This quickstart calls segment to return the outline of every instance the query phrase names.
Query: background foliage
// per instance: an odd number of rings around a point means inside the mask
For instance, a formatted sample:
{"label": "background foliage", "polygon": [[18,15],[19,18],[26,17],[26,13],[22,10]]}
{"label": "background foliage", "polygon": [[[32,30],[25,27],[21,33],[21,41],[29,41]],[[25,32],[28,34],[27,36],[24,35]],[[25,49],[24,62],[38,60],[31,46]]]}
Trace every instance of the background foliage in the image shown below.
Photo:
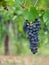
{"label": "background foliage", "polygon": [[[15,53],[13,54],[23,54],[21,53],[26,54],[24,53],[28,54],[31,53],[29,47],[29,43],[27,37],[28,36],[24,34],[23,30],[23,26],[24,22],[26,19],[30,21],[28,22],[34,22],[35,18],[39,18],[40,16],[41,22],[41,28],[42,28],[39,33],[39,52],[36,54],[45,54],[46,55],[47,54],[48,56],[49,52],[49,31],[46,32],[46,34],[43,29],[44,25],[44,22],[47,26],[48,30],[49,30],[49,8],[48,10],[49,4],[49,0],[0,0],[0,47],[1,45],[0,49],[2,49],[1,53],[3,51],[4,47],[4,41],[5,33],[8,32],[10,39],[10,48],[11,52],[10,50],[11,54]],[[7,25],[7,21],[10,20],[10,27],[8,31]]]}

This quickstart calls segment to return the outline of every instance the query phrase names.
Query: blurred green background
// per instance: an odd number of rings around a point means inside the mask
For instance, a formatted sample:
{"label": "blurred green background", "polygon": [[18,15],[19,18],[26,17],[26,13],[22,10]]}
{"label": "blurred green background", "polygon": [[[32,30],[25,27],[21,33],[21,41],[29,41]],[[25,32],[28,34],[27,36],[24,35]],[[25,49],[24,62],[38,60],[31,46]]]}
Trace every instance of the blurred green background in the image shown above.
{"label": "blurred green background", "polygon": [[33,55],[31,51],[30,52],[30,47],[29,40],[27,38],[27,33],[26,35],[23,31],[23,26],[24,22],[26,19],[30,21],[28,22],[33,22],[35,19],[36,18],[40,17],[41,21],[41,28],[42,28],[39,32],[39,44],[38,51],[36,55],[38,55],[49,56],[49,31],[46,32],[45,33],[43,29],[44,25],[44,22],[47,26],[48,30],[49,30],[49,0],[0,0],[0,55],[5,55],[3,54],[8,55],[6,54],[13,55]]}

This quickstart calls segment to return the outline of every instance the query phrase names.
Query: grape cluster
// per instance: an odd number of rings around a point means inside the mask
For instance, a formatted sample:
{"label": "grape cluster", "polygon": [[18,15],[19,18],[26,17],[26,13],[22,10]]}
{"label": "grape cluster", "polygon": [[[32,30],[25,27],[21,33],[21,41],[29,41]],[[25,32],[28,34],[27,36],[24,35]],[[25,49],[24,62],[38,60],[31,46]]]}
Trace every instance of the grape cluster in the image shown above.
{"label": "grape cluster", "polygon": [[27,30],[28,37],[30,44],[30,48],[34,55],[37,51],[38,47],[38,41],[39,41],[38,37],[38,33],[40,29],[40,20],[39,19],[35,19],[35,22],[29,24],[28,21],[25,21],[24,28],[25,33]]}

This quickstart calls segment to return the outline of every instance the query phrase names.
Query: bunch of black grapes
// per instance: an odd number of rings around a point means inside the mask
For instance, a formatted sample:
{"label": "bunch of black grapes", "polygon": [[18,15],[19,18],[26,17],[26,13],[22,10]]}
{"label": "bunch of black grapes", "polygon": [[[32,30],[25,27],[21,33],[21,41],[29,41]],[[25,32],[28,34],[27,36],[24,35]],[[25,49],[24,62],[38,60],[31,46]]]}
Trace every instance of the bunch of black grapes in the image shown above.
{"label": "bunch of black grapes", "polygon": [[38,44],[39,38],[38,40],[38,35],[40,28],[40,20],[38,19],[34,19],[36,20],[32,23],[29,23],[27,19],[24,23],[24,27],[23,28],[24,32],[27,32],[29,41],[30,43],[30,47],[32,53],[33,51],[33,54],[36,54],[38,50]]}

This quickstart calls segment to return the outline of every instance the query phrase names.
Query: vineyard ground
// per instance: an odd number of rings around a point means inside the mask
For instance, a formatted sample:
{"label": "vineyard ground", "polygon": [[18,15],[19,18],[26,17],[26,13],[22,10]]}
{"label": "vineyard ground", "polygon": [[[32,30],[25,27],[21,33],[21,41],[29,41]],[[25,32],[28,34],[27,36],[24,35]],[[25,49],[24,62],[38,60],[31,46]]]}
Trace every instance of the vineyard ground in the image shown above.
{"label": "vineyard ground", "polygon": [[5,56],[1,55],[3,56],[0,55],[0,65],[49,65],[49,57],[37,56]]}

